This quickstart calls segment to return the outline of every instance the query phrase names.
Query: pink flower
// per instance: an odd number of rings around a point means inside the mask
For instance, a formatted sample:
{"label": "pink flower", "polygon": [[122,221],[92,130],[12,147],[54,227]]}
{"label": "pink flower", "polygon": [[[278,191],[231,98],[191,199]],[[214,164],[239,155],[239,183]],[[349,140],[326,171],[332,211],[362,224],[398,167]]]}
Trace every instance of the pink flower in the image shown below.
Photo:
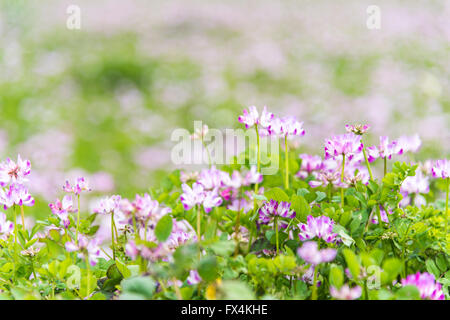
{"label": "pink flower", "polygon": [[324,168],[324,165],[321,157],[316,155],[302,154],[300,154],[299,157],[302,160],[300,169],[296,176],[300,178],[305,179],[312,173],[320,170]]}
{"label": "pink flower", "polygon": [[180,181],[183,183],[187,183],[189,181],[193,181],[197,180],[198,176],[198,172],[188,172],[181,171],[180,174]]}
{"label": "pink flower", "polygon": [[194,183],[191,188],[186,184],[182,184],[182,187],[183,193],[180,197],[180,199],[183,205],[185,210],[189,210],[196,205],[199,204],[203,203],[203,201],[205,197],[205,193],[203,185],[199,183]]}
{"label": "pink flower", "polygon": [[326,186],[330,184],[335,186],[338,187],[347,187],[347,184],[341,182],[341,173],[337,170],[323,169],[325,170],[320,171],[315,174],[315,180],[312,180],[308,182],[311,188],[316,188],[322,186]]}
{"label": "pink flower", "polygon": [[6,216],[4,213],[0,213],[0,239],[5,240],[9,237],[9,235],[13,233],[14,229],[14,223],[10,221],[6,220]]}
{"label": "pink flower", "polygon": [[84,259],[87,253],[89,262],[94,267],[97,263],[100,255],[99,240],[95,238],[89,241],[84,235],[80,234],[78,236],[78,245],[74,242],[66,242],[65,247],[68,252],[79,251],[78,256],[80,259]]}
{"label": "pink flower", "polygon": [[20,155],[18,154],[17,163],[12,160],[8,158],[0,164],[0,186],[4,187],[10,183],[15,183],[22,184],[28,181],[27,177],[31,172],[31,164],[29,160],[22,160]]}
{"label": "pink flower", "polygon": [[320,250],[318,250],[318,244],[314,241],[307,241],[297,250],[297,254],[306,262],[315,266],[321,263],[333,261],[336,256],[337,250],[329,248]]}
{"label": "pink flower", "polygon": [[373,162],[375,159],[380,158],[386,158],[390,160],[392,157],[392,155],[397,154],[402,155],[403,151],[402,147],[399,145],[397,141],[392,141],[390,144],[389,139],[387,136],[380,136],[380,145],[367,148],[368,154],[368,158],[369,162]]}
{"label": "pink flower", "polygon": [[297,136],[301,136],[305,135],[305,131],[303,128],[303,122],[297,121],[295,117],[289,116],[290,117],[278,118],[273,119],[268,128],[269,133],[272,135],[277,135],[283,137]]}
{"label": "pink flower", "polygon": [[399,190],[403,193],[409,194],[416,193],[428,193],[429,191],[429,178],[425,176],[424,175],[421,170],[417,170],[415,176],[408,176],[403,182]]}
{"label": "pink flower", "polygon": [[[386,223],[389,223],[388,215],[384,209],[380,207],[380,216],[382,221]],[[375,214],[372,220],[373,225],[374,224],[378,224],[378,216],[376,215]],[[392,214],[392,211],[389,211],[389,214]]]}
{"label": "pink flower", "polygon": [[60,218],[63,223],[64,227],[67,228],[70,224],[70,220],[68,216],[69,213],[73,212],[77,212],[77,209],[73,207],[73,201],[71,196],[67,195],[65,196],[64,196],[62,201],[61,202],[58,198],[54,203],[50,203],[49,206],[51,209],[52,213],[56,215]]}
{"label": "pink flower", "polygon": [[253,209],[254,203],[252,199],[248,200],[244,197],[240,199],[233,199],[231,203],[227,206],[227,209],[237,212],[241,210],[243,210],[244,213],[246,213]]}
{"label": "pink flower", "polygon": [[339,289],[337,289],[333,286],[330,287],[330,293],[332,297],[341,300],[353,300],[357,299],[361,296],[362,290],[360,286],[356,286],[352,288],[351,288],[346,284]]}
{"label": "pink flower", "polygon": [[[185,220],[179,221],[173,218],[173,224],[172,231],[168,239],[164,242],[160,243],[155,247],[149,247],[142,243],[138,244],[133,240],[128,241],[125,247],[126,254],[134,260],[139,256],[140,256],[149,261],[156,261],[160,259],[167,261],[171,258],[171,254],[175,251],[177,247],[186,243],[190,240],[196,240],[195,233],[190,226]],[[149,228],[146,240],[150,242],[157,242],[153,229]]]}
{"label": "pink flower", "polygon": [[263,179],[263,178],[262,174],[257,172],[257,167],[254,165],[252,165],[250,169],[251,170],[247,172],[244,178],[243,184],[247,186],[252,184],[261,183]]}
{"label": "pink flower", "polygon": [[404,151],[402,152],[411,152],[415,153],[416,152],[420,149],[422,142],[418,134],[416,134],[412,136],[402,136],[398,138],[398,143],[399,147]]}
{"label": "pink flower", "polygon": [[351,132],[357,135],[362,135],[367,132],[370,128],[370,126],[368,125],[363,125],[359,124],[355,125],[348,125],[348,123],[345,127],[345,130],[346,128],[347,132]]}
{"label": "pink flower", "polygon": [[64,187],[63,185],[63,190],[66,192],[70,193],[74,193],[76,195],[80,195],[82,191],[91,191],[91,189],[87,181],[84,177],[79,177],[76,182],[73,186],[66,180]]}
{"label": "pink flower", "polygon": [[190,270],[189,275],[187,279],[187,282],[189,285],[193,285],[198,284],[202,280],[200,276],[197,271],[198,270]]}
{"label": "pink flower", "polygon": [[34,198],[29,194],[27,189],[24,185],[20,184],[11,184],[5,193],[5,189],[0,189],[0,204],[3,204],[5,210],[15,205],[21,206],[23,205],[30,206],[34,206],[35,202]]}
{"label": "pink flower", "polygon": [[191,134],[191,139],[194,140],[202,140],[207,134],[209,130],[208,126],[205,124],[200,128],[202,129],[196,129],[192,135]]}
{"label": "pink flower", "polygon": [[363,148],[363,145],[361,141],[361,136],[350,133],[338,135],[330,139],[325,140],[325,159],[334,158],[344,155],[348,157],[352,157],[352,156],[361,152]]}
{"label": "pink flower", "polygon": [[333,232],[333,227],[335,223],[333,220],[326,216],[321,216],[314,218],[311,214],[307,218],[307,224],[300,223],[298,226],[300,230],[299,237],[301,241],[312,239],[316,237],[324,240],[329,243],[336,241],[337,234]]}
{"label": "pink flower", "polygon": [[252,127],[256,124],[258,124],[259,118],[259,114],[255,106],[250,106],[247,111],[245,108],[243,111],[243,115],[242,115],[238,117],[238,121],[244,124],[247,129],[251,128]]}
{"label": "pink flower", "polygon": [[94,207],[93,212],[96,213],[105,214],[109,214],[116,211],[120,209],[121,196],[117,195],[113,195],[113,196],[100,199],[97,205]]}
{"label": "pink flower", "polygon": [[143,222],[147,221],[150,219],[154,221],[171,211],[171,208],[160,208],[158,200],[152,200],[149,194],[145,193],[144,196],[136,195],[134,200],[131,204],[133,207],[136,215],[136,219],[137,219]]}
{"label": "pink flower", "polygon": [[446,159],[442,159],[444,160],[437,160],[431,170],[433,175],[434,176],[432,177],[445,179],[450,177],[450,161]]}
{"label": "pink flower", "polygon": [[442,285],[436,282],[433,275],[426,272],[422,273],[418,272],[412,275],[408,275],[406,278],[401,280],[401,284],[404,286],[411,285],[416,286],[419,290],[421,299],[440,300],[445,300],[445,296],[442,290]]}
{"label": "pink flower", "polygon": [[219,170],[214,166],[213,166],[209,169],[205,169],[200,172],[199,177],[197,181],[200,184],[204,187],[204,189],[210,190],[215,188],[219,188],[225,186],[228,180],[229,181],[230,179],[229,174],[226,172]]}
{"label": "pink flower", "polygon": [[243,111],[243,115],[239,116],[238,121],[245,124],[246,128],[248,129],[254,126],[255,125],[261,125],[262,128],[267,128],[270,124],[270,123],[273,118],[273,114],[267,111],[267,107],[265,105],[262,112],[260,117],[255,106],[250,106],[247,111],[245,108]]}
{"label": "pink flower", "polygon": [[278,202],[274,200],[270,200],[269,202],[264,202],[263,206],[259,210],[259,219],[262,224],[267,224],[275,217],[280,217],[293,219],[296,215],[296,212],[290,209],[291,203],[287,202]]}
{"label": "pink flower", "polygon": [[203,206],[206,213],[208,213],[213,209],[211,208],[217,207],[221,205],[223,200],[218,196],[217,189],[214,189],[214,190],[206,192],[203,201]]}

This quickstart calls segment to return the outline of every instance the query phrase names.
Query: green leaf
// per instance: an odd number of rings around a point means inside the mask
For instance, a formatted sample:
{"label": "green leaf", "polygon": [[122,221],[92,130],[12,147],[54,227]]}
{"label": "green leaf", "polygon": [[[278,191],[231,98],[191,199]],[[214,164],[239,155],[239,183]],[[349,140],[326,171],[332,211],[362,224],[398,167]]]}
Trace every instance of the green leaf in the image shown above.
{"label": "green leaf", "polygon": [[211,244],[210,247],[212,251],[216,254],[220,256],[228,256],[232,254],[235,249],[236,243],[233,241],[225,240],[227,241],[219,241]]}
{"label": "green leaf", "polygon": [[240,281],[236,280],[231,280],[227,281],[224,281],[221,286],[225,295],[224,300],[253,300],[256,298],[255,297],[251,289],[244,283]]}
{"label": "green leaf", "polygon": [[340,288],[343,285],[344,281],[344,274],[341,267],[334,264],[333,264],[330,270],[329,278],[330,282],[330,285],[336,287],[336,288]]}
{"label": "green leaf", "polygon": [[156,284],[153,278],[140,276],[141,277],[134,277],[126,279],[121,282],[122,292],[120,299],[124,300],[131,296],[136,297],[140,296],[143,299],[151,299],[156,288]]}
{"label": "green leaf", "polygon": [[360,264],[357,257],[353,251],[347,248],[343,250],[343,254],[346,261],[348,267],[354,279],[358,279],[360,272]]}
{"label": "green leaf", "polygon": [[192,287],[184,287],[180,289],[181,295],[184,301],[185,300],[190,300],[192,297],[193,291],[194,293],[194,288]]}
{"label": "green leaf", "polygon": [[326,193],[320,191],[316,191],[316,194],[317,196],[315,200],[316,202],[320,202],[326,198],[327,197]]}
{"label": "green leaf", "polygon": [[155,228],[155,234],[158,241],[163,242],[167,240],[170,235],[172,231],[173,223],[172,218],[170,215],[166,215],[160,219],[157,224]]}
{"label": "green leaf", "polygon": [[116,264],[117,268],[123,277],[123,278],[127,278],[131,276],[131,272],[128,268],[126,264],[122,263],[118,258],[116,261]]}
{"label": "green leaf", "polygon": [[349,247],[355,242],[352,237],[348,235],[346,229],[340,225],[336,224],[334,225],[333,226],[333,232],[337,233],[340,237],[342,240],[343,244]]}
{"label": "green leaf", "polygon": [[342,226],[346,226],[350,221],[352,217],[352,212],[350,211],[344,211],[344,212],[340,217],[339,222]]}
{"label": "green leaf", "polygon": [[447,263],[446,259],[444,255],[439,255],[436,259],[435,261],[437,266],[441,272],[445,272],[447,269]]}
{"label": "green leaf", "polygon": [[311,214],[311,209],[309,204],[303,196],[293,194],[291,198],[291,209],[295,211],[296,213],[296,217],[302,222],[306,222],[307,218],[307,216]]}
{"label": "green leaf", "polygon": [[301,188],[297,189],[297,195],[301,196],[305,196],[305,195],[310,193],[310,191],[308,189],[304,188]]}
{"label": "green leaf", "polygon": [[403,268],[403,266],[402,262],[399,259],[395,258],[390,258],[385,260],[382,266],[382,268],[384,272],[382,273],[382,277],[384,277],[383,282],[386,283],[390,283],[399,275]]}
{"label": "green leaf", "polygon": [[269,200],[274,200],[280,202],[289,202],[289,198],[287,194],[280,188],[279,187],[275,187],[275,188],[270,189],[264,193],[265,197]]}
{"label": "green leaf", "polygon": [[81,280],[80,285],[80,294],[84,297],[86,297],[90,295],[97,287],[97,280],[95,276],[91,273],[89,276],[89,288],[88,285],[88,275],[84,276]]}
{"label": "green leaf", "polygon": [[123,277],[117,266],[117,264],[112,264],[107,270],[106,274],[109,279],[113,279],[114,280],[118,279],[122,279]]}
{"label": "green leaf", "polygon": [[207,256],[203,258],[202,258],[197,269],[200,276],[203,280],[210,282],[214,281],[218,276],[217,263],[217,258],[214,256]]}
{"label": "green leaf", "polygon": [[408,285],[399,289],[396,293],[396,298],[399,300],[420,300],[420,293],[417,287],[412,285]]}
{"label": "green leaf", "polygon": [[427,259],[425,263],[427,271],[432,274],[437,278],[441,277],[440,276],[440,272],[434,261],[430,259]]}

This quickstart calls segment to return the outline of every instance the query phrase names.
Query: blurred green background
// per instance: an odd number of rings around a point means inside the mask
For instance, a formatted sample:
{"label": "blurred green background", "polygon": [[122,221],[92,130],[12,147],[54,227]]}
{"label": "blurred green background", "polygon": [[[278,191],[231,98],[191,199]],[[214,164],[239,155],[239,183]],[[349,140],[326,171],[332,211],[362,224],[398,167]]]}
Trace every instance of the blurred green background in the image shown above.
{"label": "blurred green background", "polygon": [[[247,105],[265,106],[279,115],[293,114],[305,122],[306,136],[300,140],[300,151],[323,154],[323,138],[343,132],[345,123],[365,122],[372,126],[369,141],[376,144],[379,135],[388,135],[392,138],[418,133],[424,144],[416,159],[441,158],[449,155],[450,93],[450,1],[377,1],[381,14],[381,30],[371,30],[366,27],[368,1],[267,1],[152,1],[0,0],[0,156],[16,158],[16,152],[32,160],[33,174],[30,189],[42,200],[36,208],[42,208],[60,194],[65,178],[87,175],[97,194],[118,193],[129,197],[157,182],[173,165],[170,160],[170,133],[177,128],[193,129],[193,120],[201,120],[214,128],[242,128],[236,118]],[[71,30],[66,27],[68,5],[77,5],[81,11],[81,30]]]}

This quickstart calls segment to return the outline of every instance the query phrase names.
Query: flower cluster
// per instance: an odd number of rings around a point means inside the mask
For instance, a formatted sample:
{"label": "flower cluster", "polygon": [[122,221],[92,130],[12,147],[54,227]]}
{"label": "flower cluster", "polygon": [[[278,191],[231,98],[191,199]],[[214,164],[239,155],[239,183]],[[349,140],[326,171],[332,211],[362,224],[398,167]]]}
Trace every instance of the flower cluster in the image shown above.
{"label": "flower cluster", "polygon": [[306,262],[312,265],[316,266],[322,263],[333,261],[336,258],[337,250],[329,248],[319,250],[317,242],[313,241],[307,241],[297,250],[297,254]]}
{"label": "flower cluster", "polygon": [[[125,247],[126,254],[134,260],[139,256],[140,256],[149,261],[156,261],[160,259],[167,261],[171,259],[171,255],[177,247],[186,243],[190,240],[196,241],[196,237],[194,232],[187,222],[183,220],[179,221],[173,218],[173,227],[170,235],[168,239],[154,247],[150,247],[143,242],[138,240],[129,240]],[[156,243],[157,239],[154,233],[154,228],[147,228],[147,231],[141,229],[140,236],[144,236],[146,241]]]}
{"label": "flower cluster", "polygon": [[317,155],[301,154],[300,153],[299,157],[301,160],[301,164],[300,169],[297,173],[296,176],[302,179],[306,179],[308,176],[312,174],[316,176],[315,174],[319,171],[323,170],[325,168],[325,164],[320,156]]}
{"label": "flower cluster", "polygon": [[294,116],[290,116],[279,118],[280,117],[275,117],[273,113],[267,111],[267,107],[264,106],[261,116],[255,106],[250,106],[247,111],[245,108],[243,111],[243,115],[239,116],[238,121],[246,125],[247,130],[248,129],[256,125],[258,126],[258,133],[262,136],[268,136],[266,135],[281,137],[303,136],[306,132],[303,128],[303,122],[298,122]]}
{"label": "flower cluster", "polygon": [[347,132],[351,132],[355,134],[356,135],[362,135],[367,132],[370,128],[370,126],[368,125],[356,124],[358,125],[348,125],[348,123],[345,127],[345,130],[346,128]]}
{"label": "flower cluster", "polygon": [[69,213],[73,213],[78,211],[78,209],[74,208],[73,204],[73,200],[71,196],[67,195],[63,197],[63,198],[61,202],[58,198],[54,203],[50,203],[49,206],[51,209],[52,213],[59,217],[59,218],[63,224],[66,229],[68,228],[70,224]]}
{"label": "flower cluster", "polygon": [[432,177],[445,179],[450,177],[450,160],[445,159],[441,160],[437,160],[433,166],[431,170],[433,175],[434,176]]}
{"label": "flower cluster", "polygon": [[68,180],[67,179],[63,187],[63,190],[68,193],[73,193],[73,194],[78,196],[79,195],[84,191],[91,191],[91,188],[90,188],[87,180],[83,177],[79,177],[73,185],[70,184]]}
{"label": "flower cluster", "polygon": [[430,189],[429,177],[423,174],[423,172],[418,169],[414,176],[408,176],[403,182],[400,188],[400,192],[404,195],[402,200],[399,205],[403,207],[411,203],[412,197],[414,198],[414,205],[419,206],[426,204],[426,200],[420,193],[429,193]]}
{"label": "flower cluster", "polygon": [[6,240],[13,231],[14,229],[14,225],[12,222],[8,221],[5,214],[1,212],[0,213],[0,239],[5,240]]}
{"label": "flower cluster", "polygon": [[270,200],[269,202],[264,202],[263,206],[259,210],[259,219],[261,224],[267,224],[271,221],[276,217],[288,218],[292,219],[296,217],[296,212],[290,209],[292,203],[286,202],[278,202],[274,200]]}
{"label": "flower cluster", "polygon": [[420,295],[422,299],[441,300],[445,300],[444,294],[442,290],[442,285],[436,282],[434,276],[426,272],[422,273],[418,272],[416,274],[410,275],[400,281],[403,286],[411,285],[416,286],[419,290]]}
{"label": "flower cluster", "polygon": [[8,158],[0,164],[0,187],[0,204],[3,205],[5,210],[15,205],[20,206],[33,206],[35,202],[34,198],[29,193],[25,185],[31,172],[31,164],[29,160],[22,160],[19,154],[16,162]]}
{"label": "flower cluster", "polygon": [[82,234],[79,234],[77,242],[70,241],[65,243],[65,247],[68,252],[78,252],[78,257],[82,259],[87,258],[89,262],[92,266],[96,265],[100,256],[100,246],[99,248],[100,243],[99,239],[95,238],[90,240]]}
{"label": "flower cluster", "polygon": [[307,223],[305,224],[302,223],[298,225],[299,231],[300,231],[298,235],[301,241],[309,240],[317,237],[324,240],[329,243],[337,241],[337,234],[333,232],[333,226],[335,223],[333,220],[326,216],[313,217],[311,214],[307,218]]}
{"label": "flower cluster", "polygon": [[353,300],[357,299],[361,296],[362,290],[360,286],[356,286],[352,288],[351,288],[346,284],[339,289],[336,288],[332,286],[330,288],[330,293],[333,298],[340,300]]}
{"label": "flower cluster", "polygon": [[334,158],[340,157],[344,155],[348,158],[350,158],[356,154],[360,153],[363,149],[363,145],[361,141],[361,136],[351,133],[337,135],[330,139],[325,139],[325,159]]}
{"label": "flower cluster", "polygon": [[391,159],[393,155],[397,154],[399,155],[403,154],[404,151],[400,144],[396,141],[389,142],[389,137],[385,136],[380,136],[380,142],[379,146],[373,146],[367,148],[368,152],[368,158],[369,162],[372,162],[378,158],[387,159]]}
{"label": "flower cluster", "polygon": [[[202,205],[206,213],[210,212],[212,208],[220,206],[225,201],[230,201],[229,208],[233,209],[238,208],[246,208],[247,211],[253,208],[253,202],[239,196],[239,190],[243,187],[245,187],[262,182],[263,176],[256,171],[256,166],[252,165],[250,169],[243,174],[236,170],[231,174],[217,169],[213,166],[209,169],[204,169],[198,175],[196,181],[190,186],[186,183],[182,184],[183,194],[179,197],[186,211],[198,205]],[[252,196],[248,191],[246,193],[249,199],[252,200]]]}

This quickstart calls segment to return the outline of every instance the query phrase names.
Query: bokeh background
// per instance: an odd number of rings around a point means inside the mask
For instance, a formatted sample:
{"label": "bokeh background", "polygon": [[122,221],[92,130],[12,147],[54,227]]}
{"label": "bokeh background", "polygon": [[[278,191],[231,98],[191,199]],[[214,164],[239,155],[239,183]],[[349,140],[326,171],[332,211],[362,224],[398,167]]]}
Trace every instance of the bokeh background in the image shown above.
{"label": "bokeh background", "polygon": [[[193,120],[201,120],[214,128],[240,128],[237,118],[246,105],[266,106],[279,115],[295,115],[305,123],[306,136],[300,139],[302,152],[323,153],[323,139],[335,133],[343,133],[345,123],[369,123],[372,127],[368,140],[374,144],[381,134],[396,138],[401,135],[419,134],[424,144],[416,159],[443,158],[450,153],[450,1],[419,0],[413,1],[316,0],[312,1],[157,0],[69,0],[0,0],[0,157],[16,157],[17,152],[33,161],[31,191],[41,200],[34,210],[42,208],[60,194],[63,180],[81,175],[87,176],[97,194],[114,193],[130,196],[156,183],[173,165],[170,160],[171,132],[177,128],[193,129]],[[73,4],[81,8],[81,30],[70,30],[66,27],[67,7]],[[366,25],[368,5],[378,5],[381,10],[381,30],[369,30]]]}

